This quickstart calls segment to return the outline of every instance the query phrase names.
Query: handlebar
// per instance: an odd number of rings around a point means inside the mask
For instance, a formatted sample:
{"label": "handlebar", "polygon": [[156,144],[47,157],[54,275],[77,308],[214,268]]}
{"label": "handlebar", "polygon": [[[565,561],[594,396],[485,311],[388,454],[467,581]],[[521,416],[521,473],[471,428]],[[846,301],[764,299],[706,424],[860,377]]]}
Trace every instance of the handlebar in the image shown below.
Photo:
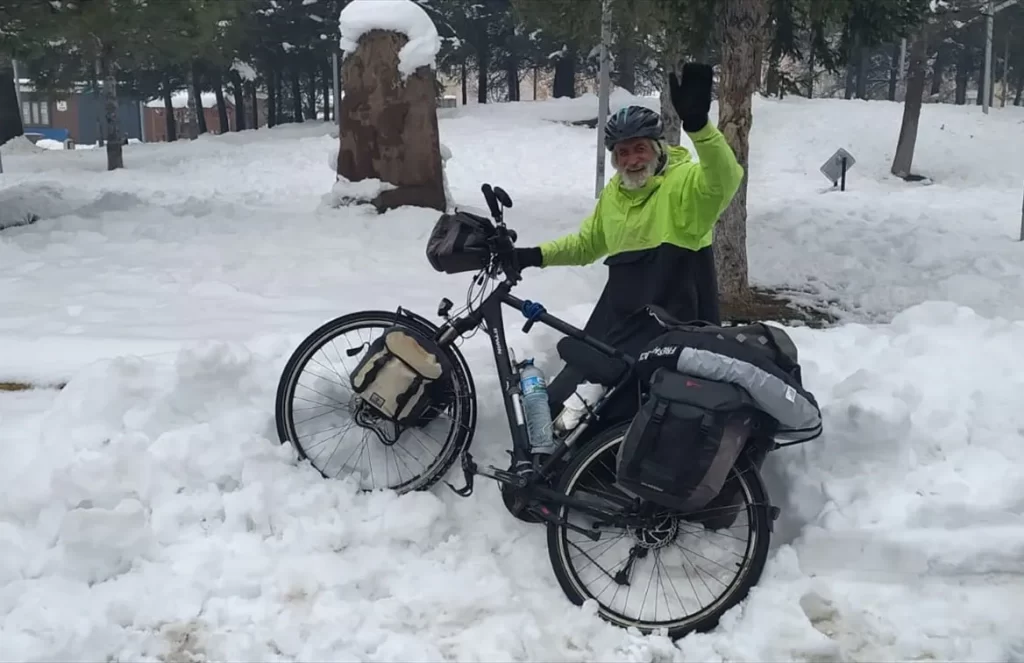
{"label": "handlebar", "polygon": [[481,189],[495,222],[496,234],[488,241],[494,259],[492,266],[500,269],[513,285],[521,280],[521,271],[515,257],[515,246],[518,236],[516,231],[507,227],[504,222],[503,208],[510,208],[514,205],[509,195],[500,187],[493,187],[487,183],[483,183]]}

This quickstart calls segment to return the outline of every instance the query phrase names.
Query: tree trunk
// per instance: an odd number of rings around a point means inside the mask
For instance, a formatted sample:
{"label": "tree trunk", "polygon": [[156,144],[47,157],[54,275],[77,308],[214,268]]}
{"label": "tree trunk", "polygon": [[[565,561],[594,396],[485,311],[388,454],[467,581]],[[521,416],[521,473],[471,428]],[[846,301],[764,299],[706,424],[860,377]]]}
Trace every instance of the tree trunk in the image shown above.
{"label": "tree trunk", "polygon": [[285,85],[287,76],[285,68],[279,65],[275,67],[275,93],[278,100],[277,108],[278,116],[278,124],[283,124],[294,120],[294,116],[289,121],[288,115],[285,111],[286,103]]}
{"label": "tree trunk", "polygon": [[1022,68],[1018,76],[1017,81],[1015,98],[1014,103],[1015,106],[1020,106],[1022,102],[1022,95],[1024,95],[1024,68]]}
{"label": "tree trunk", "polygon": [[569,47],[563,55],[556,60],[555,67],[554,78],[552,88],[552,97],[557,98],[564,97],[575,98],[576,68],[576,53],[574,47]]}
{"label": "tree trunk", "polygon": [[901,44],[898,42],[893,45],[893,49],[891,57],[890,70],[890,76],[888,94],[888,101],[896,101],[897,86],[900,70],[900,60]]}
{"label": "tree trunk", "polygon": [[230,126],[225,99],[223,91],[223,80],[219,71],[214,73],[212,82],[213,84],[218,114],[219,133],[226,133],[230,130]]}
{"label": "tree trunk", "polygon": [[519,57],[513,50],[509,55],[506,64],[506,79],[508,91],[508,101],[521,101],[519,74]]}
{"label": "tree trunk", "polygon": [[447,207],[441,158],[433,72],[429,66],[420,67],[403,82],[398,71],[398,52],[409,39],[402,33],[374,30],[361,37],[358,48],[346,58],[343,67],[346,102],[340,109],[338,174],[352,182],[375,178],[396,188],[378,192],[370,202],[380,211],[407,205],[431,208],[442,211]]}
{"label": "tree trunk", "polygon": [[757,60],[756,53],[763,38],[768,9],[766,0],[719,0],[721,9],[719,32],[722,36],[721,73],[719,96],[719,119],[717,124],[744,169],[745,173],[735,197],[721,216],[714,233],[714,249],[719,292],[723,298],[735,302],[749,298],[748,267],[746,246],[747,188],[749,177],[749,134],[752,123],[752,97],[758,86],[760,74],[756,67]]}
{"label": "tree trunk", "polygon": [[483,104],[487,103],[488,95],[488,75],[490,66],[491,46],[489,42],[489,37],[485,25],[477,29],[478,39],[477,49],[478,79],[478,103]]}
{"label": "tree trunk", "polygon": [[1000,106],[1005,108],[1009,94],[1009,83],[1008,72],[1009,68],[1010,46],[1012,34],[1012,30],[1008,30],[1004,44],[1004,53],[1002,65],[1002,80],[1001,87],[1002,89]]}
{"label": "tree trunk", "polygon": [[870,52],[867,47],[863,46],[859,49],[857,72],[856,95],[858,99],[868,100],[867,87],[870,58],[869,59]]}
{"label": "tree trunk", "polygon": [[931,80],[930,95],[936,95],[940,94],[945,70],[949,56],[948,48],[940,47],[933,66]]}
{"label": "tree trunk", "polygon": [[252,128],[258,130],[260,126],[260,121],[256,81],[249,81],[247,84],[250,97],[250,103],[252,124]]}
{"label": "tree trunk", "polygon": [[859,34],[854,33],[852,37],[847,59],[844,98],[848,100],[853,98],[856,90],[856,86],[857,68],[860,62],[859,56],[860,46],[860,39]]}
{"label": "tree trunk", "polygon": [[464,58],[460,66],[461,90],[461,102],[464,107],[468,102],[468,80],[467,63]]}
{"label": "tree trunk", "polygon": [[330,62],[322,64],[322,74],[321,78],[323,103],[323,115],[324,121],[333,121],[332,111],[331,96],[333,93],[333,83],[332,79],[333,73],[333,66]]}
{"label": "tree trunk", "polygon": [[317,119],[317,98],[318,94],[317,81],[317,68],[311,65],[307,70],[307,86],[306,99],[307,103],[306,112],[307,119]]}
{"label": "tree trunk", "polygon": [[292,102],[292,110],[295,122],[300,123],[304,121],[301,84],[301,67],[295,66],[292,70],[291,82]]}
{"label": "tree trunk", "polygon": [[967,87],[973,68],[973,54],[971,50],[968,46],[963,46],[957,62],[955,82],[956,86],[955,93],[955,105],[965,105],[967,97]]}
{"label": "tree trunk", "polygon": [[[265,84],[267,91],[267,106],[268,128],[272,128],[278,124],[277,113],[277,88],[278,90],[276,66],[271,65],[266,69],[265,80]],[[255,85],[253,92],[255,97]]]}
{"label": "tree trunk", "polygon": [[165,125],[168,143],[177,141],[177,131],[176,112],[173,105],[172,88],[170,82],[169,77],[165,75],[162,87],[162,94],[165,112]]}
{"label": "tree trunk", "polygon": [[12,67],[0,67],[0,144],[5,143],[12,138],[23,135],[24,131],[22,123],[20,110],[17,99],[17,92]]}
{"label": "tree trunk", "polygon": [[911,175],[911,171],[926,80],[926,64],[929,27],[927,23],[914,38],[908,53],[908,73],[903,116],[898,142],[891,169],[894,175],[906,179]]}
{"label": "tree trunk", "polygon": [[984,92],[984,82],[987,75],[984,59],[982,57],[978,72],[977,81],[977,92],[975,105],[980,106],[983,104]]}
{"label": "tree trunk", "polygon": [[671,54],[664,54],[662,58],[662,66],[664,70],[660,98],[660,112],[663,123],[665,140],[671,145],[679,145],[681,141],[681,122],[671,102],[669,75],[674,72],[678,77],[681,73],[682,65],[681,59]]}
{"label": "tree trunk", "polygon": [[618,42],[616,52],[616,66],[617,74],[615,80],[617,86],[632,94],[636,93],[636,59],[637,55],[636,34],[635,27],[631,24],[625,37]]}
{"label": "tree trunk", "polygon": [[196,118],[198,130],[198,134],[203,134],[208,132],[208,128],[206,123],[205,106],[202,101],[202,88],[201,84],[202,80],[198,61],[194,61],[192,65],[191,76],[192,93],[194,97],[195,101]]}
{"label": "tree trunk", "polygon": [[229,74],[232,86],[233,100],[235,108],[235,131],[241,131],[246,129],[246,120],[244,94],[244,87],[242,79],[238,72],[232,69]]}
{"label": "tree trunk", "polygon": [[807,98],[812,99],[814,94],[815,65],[816,61],[815,56],[815,45],[818,40],[818,36],[823,29],[821,24],[817,24],[812,28],[811,43],[809,48],[808,63],[808,75]]}
{"label": "tree trunk", "polygon": [[105,46],[102,53],[95,63],[97,77],[103,81],[104,118],[107,161],[107,170],[110,171],[123,168],[123,139],[120,131],[116,73],[113,68],[111,53]]}

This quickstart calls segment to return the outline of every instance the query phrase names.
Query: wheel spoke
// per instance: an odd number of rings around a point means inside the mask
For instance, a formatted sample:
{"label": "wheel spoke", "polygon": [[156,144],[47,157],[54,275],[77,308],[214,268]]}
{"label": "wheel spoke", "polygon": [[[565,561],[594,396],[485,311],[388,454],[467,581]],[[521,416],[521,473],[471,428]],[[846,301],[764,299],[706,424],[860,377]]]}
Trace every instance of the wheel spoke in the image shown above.
{"label": "wheel spoke", "polygon": [[[623,428],[595,439],[572,461],[561,484],[565,494],[579,500],[584,492],[603,502],[609,502],[608,512],[632,517],[630,527],[615,533],[619,535],[594,542],[566,526],[556,526],[549,536],[552,560],[561,586],[577,602],[590,598],[598,601],[602,618],[623,626],[635,626],[644,632],[666,627],[674,639],[701,626],[714,624],[727,606],[743,598],[762,571],[767,551],[767,524],[762,512],[755,512],[746,506],[764,499],[759,477],[738,467],[730,473],[729,489],[735,484],[743,501],[739,507],[732,505],[705,510],[719,514],[735,510],[751,514],[743,534],[739,534],[740,523],[731,523],[734,532],[726,534],[689,521],[695,514],[678,514],[662,507],[641,512],[650,515],[628,514],[622,498],[631,499],[615,482],[617,451],[625,432]],[[570,507],[560,507],[560,515],[574,526],[588,529],[595,518]],[[604,560],[621,555],[612,551],[619,548],[630,556],[609,566]]]}
{"label": "wheel spoke", "polygon": [[[361,489],[389,488],[400,492],[425,488],[440,478],[454,462],[471,435],[475,419],[475,395],[469,391],[469,379],[461,373],[466,365],[456,353],[446,357],[457,374],[444,375],[445,400],[441,408],[432,403],[428,408],[427,425],[398,431],[393,424],[366,414],[367,407],[353,391],[348,378],[351,369],[364,357],[369,344],[395,325],[394,318],[356,314],[322,331],[317,339],[308,339],[293,356],[282,378],[282,403],[278,404],[279,429],[283,441],[287,440],[326,478],[339,478],[347,474],[359,475]],[[360,351],[348,358],[346,349]]]}

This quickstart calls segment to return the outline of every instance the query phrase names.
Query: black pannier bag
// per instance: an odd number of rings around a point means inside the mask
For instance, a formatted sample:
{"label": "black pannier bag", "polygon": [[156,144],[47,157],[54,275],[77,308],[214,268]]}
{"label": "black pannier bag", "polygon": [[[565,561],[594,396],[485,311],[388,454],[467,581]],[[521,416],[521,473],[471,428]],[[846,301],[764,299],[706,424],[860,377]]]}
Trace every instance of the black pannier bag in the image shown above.
{"label": "black pannier bag", "polygon": [[450,274],[454,274],[480,270],[487,266],[490,252],[486,242],[496,231],[490,219],[462,210],[457,210],[452,214],[442,214],[435,224],[427,243],[426,253],[429,263],[436,271]]}
{"label": "black pannier bag", "polygon": [[[821,414],[813,395],[803,388],[797,349],[783,329],[761,323],[725,328],[697,321],[685,323],[673,319],[657,306],[648,306],[632,325],[641,338],[649,339],[637,356],[637,378],[649,387],[647,396],[621,447],[617,473],[623,488],[655,503],[679,510],[726,507],[735,499],[735,482],[723,483],[741,453],[750,442],[751,461],[759,468],[778,436],[801,435],[795,443],[811,440],[821,432]],[[720,526],[728,526],[735,514],[728,519],[718,518]]]}
{"label": "black pannier bag", "polygon": [[648,396],[633,420],[620,447],[617,463],[617,484],[626,492],[659,505],[685,513],[701,510],[721,491],[755,424],[757,413],[742,390],[731,384],[705,380],[659,367],[651,377]]}
{"label": "black pannier bag", "polygon": [[444,405],[446,381],[441,379],[448,373],[442,351],[428,340],[406,328],[396,326],[386,331],[369,345],[366,355],[358,364],[350,379],[353,391],[366,403],[385,418],[404,427],[426,425]]}
{"label": "black pannier bag", "polygon": [[[779,435],[821,431],[821,413],[813,395],[803,387],[797,348],[783,329],[762,323],[732,327],[722,327],[697,323],[680,323],[661,319],[662,333],[649,342],[638,356],[637,371],[640,380],[647,380],[657,368],[664,368],[704,379],[730,383],[744,389],[758,409],[777,421]],[[649,306],[652,317],[658,317],[659,310]]]}

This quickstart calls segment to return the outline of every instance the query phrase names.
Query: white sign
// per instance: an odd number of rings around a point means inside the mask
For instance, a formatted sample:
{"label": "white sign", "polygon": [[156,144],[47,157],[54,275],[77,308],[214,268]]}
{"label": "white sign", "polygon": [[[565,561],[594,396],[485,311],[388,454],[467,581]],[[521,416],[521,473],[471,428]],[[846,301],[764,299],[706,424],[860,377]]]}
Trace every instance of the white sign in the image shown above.
{"label": "white sign", "polygon": [[839,148],[820,168],[820,172],[835,185],[842,178],[844,171],[844,158],[845,160],[845,172],[848,172],[856,162],[852,155],[843,148]]}
{"label": "white sign", "polygon": [[68,108],[66,100],[58,100],[56,103],[56,110],[59,112],[66,112]]}

